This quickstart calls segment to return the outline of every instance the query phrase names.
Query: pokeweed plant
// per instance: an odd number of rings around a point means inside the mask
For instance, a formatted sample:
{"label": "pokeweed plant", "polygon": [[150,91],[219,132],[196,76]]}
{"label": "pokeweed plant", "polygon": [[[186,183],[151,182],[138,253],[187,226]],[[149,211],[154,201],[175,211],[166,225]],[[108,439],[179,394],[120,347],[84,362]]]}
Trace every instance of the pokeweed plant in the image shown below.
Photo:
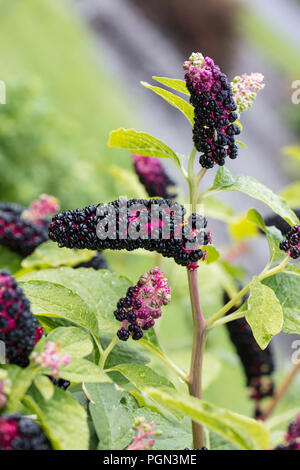
{"label": "pokeweed plant", "polygon": [[[138,178],[148,193],[139,198],[102,203],[57,214],[49,225],[49,238],[59,244],[60,256],[51,242],[47,242],[22,261],[22,269],[14,274],[20,286],[5,271],[0,278],[0,337],[14,342],[9,350],[24,350],[23,342],[18,332],[26,326],[17,321],[27,315],[31,333],[31,345],[23,364],[9,360],[0,370],[0,448],[35,448],[40,444],[43,448],[64,449],[156,449],[176,449],[235,448],[256,450],[271,448],[268,416],[282,395],[282,391],[274,397],[266,410],[260,408],[262,398],[273,395],[273,383],[262,379],[274,370],[269,346],[270,340],[282,330],[288,333],[300,333],[299,300],[300,275],[296,265],[290,264],[299,251],[298,218],[284,200],[254,178],[231,173],[225,166],[226,161],[237,158],[240,141],[236,140],[242,129],[239,119],[242,113],[251,107],[257,94],[264,86],[262,74],[241,75],[230,83],[212,59],[197,53],[184,63],[185,80],[154,77],[157,82],[174,90],[176,94],[161,87],[141,83],[181,111],[192,125],[194,146],[189,156],[181,155],[150,134],[132,129],[119,129],[111,133],[108,146],[126,149],[131,153]],[[224,216],[224,204],[213,197],[223,191],[239,191],[263,202],[292,227],[285,242],[277,228],[266,226],[260,214],[254,208],[248,212],[246,222],[256,226],[267,236],[271,256],[265,268],[241,289],[234,287],[219,309],[209,316],[202,310],[198,275],[202,263],[215,263],[220,255],[207,228],[207,220],[203,212]],[[177,366],[162,349],[154,326],[180,286],[180,281],[169,282],[160,267],[153,267],[133,283],[124,277],[104,269],[97,270],[88,261],[98,250],[125,250],[131,252],[139,249],[144,254],[155,252],[155,259],[168,258],[187,273],[193,330],[193,340],[189,374]],[[241,358],[256,405],[256,420],[202,400],[203,377],[202,367],[210,334],[220,325],[226,325]],[[189,186],[189,204],[185,206],[175,201],[176,195],[168,189],[174,184],[160,164],[159,158],[169,158],[176,164]],[[148,351],[177,376],[182,386],[178,387],[148,366],[149,359],[143,350]],[[9,229],[9,209],[4,208],[2,216],[6,247],[15,235],[19,220]],[[200,189],[206,173],[218,166],[213,185],[207,189]],[[119,173],[130,188],[131,174]],[[38,428],[26,420],[26,413],[38,421]],[[34,323],[35,338],[31,311],[36,315],[40,326]]]}

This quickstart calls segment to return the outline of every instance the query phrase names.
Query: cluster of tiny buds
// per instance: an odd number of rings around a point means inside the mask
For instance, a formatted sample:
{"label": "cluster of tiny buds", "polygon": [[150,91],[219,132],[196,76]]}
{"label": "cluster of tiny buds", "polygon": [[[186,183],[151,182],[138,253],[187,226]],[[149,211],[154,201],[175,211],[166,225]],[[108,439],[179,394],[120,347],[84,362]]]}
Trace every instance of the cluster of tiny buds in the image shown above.
{"label": "cluster of tiny buds", "polygon": [[285,443],[279,445],[275,450],[300,450],[300,414],[297,415],[297,416],[289,425],[287,433],[285,436]]}
{"label": "cluster of tiny buds", "polygon": [[8,379],[6,371],[2,369],[0,369],[0,411],[4,409],[6,406],[7,400],[7,396],[10,394],[11,390],[11,381]]}
{"label": "cluster of tiny buds", "polygon": [[58,377],[61,375],[60,368],[63,365],[68,365],[70,362],[70,356],[67,354],[63,356],[61,355],[61,351],[59,343],[49,342],[45,345],[44,351],[40,354],[34,351],[32,358],[34,363],[40,366],[51,370],[50,372],[52,377]]}
{"label": "cluster of tiny buds", "polygon": [[58,199],[53,196],[45,194],[42,194],[37,200],[33,201],[27,210],[22,213],[22,217],[33,222],[37,223],[45,218],[52,217],[59,211],[60,207]]}
{"label": "cluster of tiny buds", "polygon": [[143,336],[143,331],[148,330],[154,326],[155,320],[161,317],[162,313],[161,307],[167,305],[171,301],[170,289],[166,278],[162,272],[158,267],[153,267],[149,273],[142,274],[136,285],[128,289],[126,296],[118,301],[117,308],[114,314],[116,319],[122,323],[122,328],[118,330],[117,335],[120,340],[127,341],[131,335],[133,340],[140,340]]}
{"label": "cluster of tiny buds", "polygon": [[296,259],[300,257],[300,225],[296,225],[290,229],[286,236],[286,240],[281,242],[280,245],[280,249],[284,251],[289,254],[291,258]]}
{"label": "cluster of tiny buds", "polygon": [[156,425],[152,422],[148,422],[142,417],[138,417],[133,424],[133,428],[136,433],[133,438],[133,442],[125,450],[153,450],[156,440],[154,439],[162,434],[161,430],[156,430]]}
{"label": "cluster of tiny buds", "polygon": [[244,74],[241,76],[236,76],[231,83],[234,99],[237,105],[237,112],[241,113],[245,111],[250,108],[253,104],[259,91],[265,88],[265,84],[263,83],[264,77],[261,73],[251,73],[250,75]]}

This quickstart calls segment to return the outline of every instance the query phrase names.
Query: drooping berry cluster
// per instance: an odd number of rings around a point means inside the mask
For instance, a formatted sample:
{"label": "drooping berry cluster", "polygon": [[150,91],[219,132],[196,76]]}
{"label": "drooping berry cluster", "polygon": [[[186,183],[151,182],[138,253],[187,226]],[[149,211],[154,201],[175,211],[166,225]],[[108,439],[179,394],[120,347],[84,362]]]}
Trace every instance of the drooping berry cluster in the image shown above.
{"label": "drooping berry cluster", "polygon": [[68,365],[70,362],[70,357],[67,353],[62,357],[59,344],[52,342],[48,342],[45,346],[44,350],[41,354],[34,352],[32,358],[33,362],[41,367],[49,369],[52,377],[60,377],[61,373],[60,368],[63,365]]}
{"label": "drooping berry cluster", "polygon": [[36,331],[38,324],[36,319],[31,312],[29,300],[25,296],[22,290],[18,285],[14,278],[11,277],[7,271],[0,271],[0,340],[4,341],[6,349],[6,357],[9,362],[25,368],[28,364],[28,359],[30,354],[34,347],[35,341]]}
{"label": "drooping berry cluster", "polygon": [[285,443],[279,445],[275,450],[300,450],[300,414],[298,414],[298,415],[289,425],[287,433],[285,436]]}
{"label": "drooping berry cluster", "polygon": [[49,441],[38,424],[31,419],[21,415],[22,414],[15,414],[13,415],[6,415],[0,418],[0,450],[51,450],[52,448]]}
{"label": "drooping berry cluster", "polygon": [[99,252],[99,253],[88,261],[87,262],[83,262],[75,266],[75,268],[92,268],[95,270],[97,270],[108,269],[108,265],[106,260],[101,252]]}
{"label": "drooping berry cluster", "polygon": [[169,186],[174,186],[175,184],[171,178],[169,177],[159,159],[133,154],[133,161],[135,169],[140,181],[144,186],[147,192],[150,197],[160,197],[166,199],[172,199],[176,198],[176,194],[173,194],[168,191]]}
{"label": "drooping berry cluster", "polygon": [[241,76],[236,76],[231,83],[234,99],[237,105],[237,112],[241,113],[245,111],[250,108],[253,104],[259,91],[265,88],[265,84],[263,83],[264,77],[261,73],[251,73],[250,75],[244,74]]}
{"label": "drooping berry cluster", "polygon": [[58,200],[52,196],[46,195],[42,195],[40,198],[32,203],[27,211],[21,206],[15,204],[5,203],[0,203],[0,244],[1,244],[18,253],[22,256],[27,256],[33,252],[35,248],[48,239],[48,231],[49,219],[46,217],[53,216],[59,209]]}
{"label": "drooping berry cluster", "polygon": [[153,450],[156,441],[155,437],[159,436],[163,433],[159,430],[156,430],[156,425],[152,422],[148,422],[142,417],[136,419],[133,425],[133,429],[135,432],[135,436],[133,436],[133,442],[125,450]]}
{"label": "drooping berry cluster", "polygon": [[284,251],[292,257],[290,258],[296,259],[300,257],[300,225],[294,225],[296,226],[292,227],[286,235],[286,240],[280,243],[280,249]]}
{"label": "drooping berry cluster", "polygon": [[202,153],[200,160],[200,165],[204,168],[211,168],[216,164],[221,166],[225,164],[225,159],[228,155],[232,160],[236,158],[238,154],[238,149],[235,143],[235,135],[240,134],[240,128],[235,123],[239,115],[235,112],[237,108],[233,95],[231,87],[226,75],[222,73],[219,67],[215,65],[213,59],[206,57],[205,59],[201,53],[193,53],[188,61],[185,62],[183,66],[186,71],[185,78],[188,89],[191,95],[190,101],[195,109],[195,121],[193,131],[193,138],[196,149]]}
{"label": "drooping berry cluster", "polygon": [[[262,414],[260,406],[261,400],[267,397],[273,396],[274,392],[274,384],[270,377],[274,370],[274,362],[272,349],[270,345],[264,350],[259,347],[254,337],[250,327],[245,319],[241,318],[233,321],[226,324],[231,340],[235,347],[242,364],[247,380],[247,385],[250,389],[250,397],[255,400],[256,405],[255,412],[255,417],[259,418]],[[237,306],[228,311],[228,315],[237,311]],[[224,297],[225,304],[230,300],[226,294]]]}
{"label": "drooping berry cluster", "polygon": [[170,200],[160,199],[141,200],[133,199],[128,201],[120,199],[106,205],[102,204],[98,206],[89,206],[83,209],[70,210],[55,216],[49,227],[49,239],[58,242],[60,247],[97,250],[101,251],[106,249],[131,251],[141,248],[151,251],[155,251],[166,257],[174,258],[176,263],[185,266],[195,263],[203,257],[201,246],[209,243],[210,239],[208,234],[203,231],[208,222],[201,215],[193,214],[186,220],[184,207]]}
{"label": "drooping berry cluster", "polygon": [[138,282],[135,286],[129,288],[125,297],[120,299],[117,305],[117,309],[114,313],[116,319],[122,323],[122,327],[117,333],[120,340],[127,341],[131,335],[133,340],[140,340],[143,336],[143,331],[148,330],[154,326],[155,320],[161,317],[162,313],[161,308],[169,303],[171,299],[170,289],[166,278],[160,269],[156,267],[151,269],[149,273],[141,275]]}

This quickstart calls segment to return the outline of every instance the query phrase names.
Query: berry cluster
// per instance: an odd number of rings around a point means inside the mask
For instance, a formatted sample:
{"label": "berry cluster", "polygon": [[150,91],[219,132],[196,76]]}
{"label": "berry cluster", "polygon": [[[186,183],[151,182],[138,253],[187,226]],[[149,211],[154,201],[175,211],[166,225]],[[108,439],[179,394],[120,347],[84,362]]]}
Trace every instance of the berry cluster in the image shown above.
{"label": "berry cluster", "polygon": [[275,450],[300,450],[300,414],[298,414],[298,415],[289,425],[287,433],[285,436],[285,443],[282,444],[278,446]]}
{"label": "berry cluster", "polygon": [[47,368],[51,369],[51,377],[59,377],[61,374],[60,369],[61,365],[68,365],[70,362],[70,356],[67,354],[62,357],[59,344],[55,344],[54,342],[48,342],[45,347],[43,352],[40,355],[36,352],[33,353],[33,362],[37,364],[41,367]]}
{"label": "berry cluster", "polygon": [[86,262],[83,262],[75,266],[75,268],[92,268],[95,270],[97,270],[108,269],[108,265],[106,260],[100,251],[99,253],[90,260]]}
{"label": "berry cluster", "polygon": [[286,235],[286,240],[280,243],[280,249],[284,251],[289,254],[291,258],[296,259],[300,257],[300,225],[295,225],[297,226],[292,227]]}
{"label": "berry cluster", "polygon": [[153,450],[156,441],[155,437],[162,434],[160,430],[155,430],[156,426],[153,422],[148,422],[142,417],[136,419],[133,425],[133,429],[136,433],[133,438],[133,442],[125,450]]}
{"label": "berry cluster", "polygon": [[129,288],[125,297],[120,299],[117,305],[117,309],[114,313],[116,319],[122,323],[122,327],[117,333],[120,340],[127,341],[131,334],[133,340],[140,340],[143,336],[143,330],[148,330],[154,326],[155,320],[161,317],[162,313],[161,307],[166,305],[171,301],[170,289],[166,278],[160,269],[156,267],[151,269],[149,273],[141,275],[138,282],[135,286]]}
{"label": "berry cluster", "polygon": [[176,198],[176,194],[171,194],[168,190],[168,186],[173,186],[176,184],[169,177],[159,159],[133,154],[133,161],[135,169],[140,181],[144,186],[147,192],[150,197],[160,197],[164,199],[172,199]]}
{"label": "berry cluster", "polygon": [[65,391],[70,386],[70,382],[62,378],[53,378],[52,376],[48,376],[52,383],[60,389]]}
{"label": "berry cluster", "polygon": [[193,214],[186,221],[184,207],[170,200],[162,199],[139,200],[133,199],[128,201],[120,199],[106,205],[100,204],[97,211],[97,206],[89,206],[83,209],[71,210],[61,213],[54,217],[49,227],[49,239],[58,242],[60,247],[97,250],[101,251],[107,249],[132,251],[139,248],[158,252],[165,257],[174,258],[175,262],[183,266],[188,266],[204,257],[200,246],[210,243],[209,234],[204,232],[207,222],[201,215]]}
{"label": "berry cluster", "polygon": [[24,211],[22,215],[25,218],[39,225],[40,222],[52,216],[59,211],[60,207],[59,204],[58,199],[53,196],[45,194],[42,194],[38,200],[33,201],[29,207],[29,209]]}
{"label": "berry cluster", "polygon": [[23,206],[13,203],[0,202],[0,212],[7,212],[12,214],[16,216],[20,216],[25,209]]}
{"label": "berry cluster", "polygon": [[22,367],[27,367],[29,356],[34,347],[35,341],[36,331],[38,324],[36,319],[31,312],[29,300],[25,296],[22,290],[14,279],[5,271],[0,271],[0,340],[4,341],[6,348],[6,356],[10,363],[16,364]]}
{"label": "berry cluster", "polygon": [[214,62],[210,57],[205,58],[199,53],[193,53],[188,61],[185,62],[183,66],[186,71],[185,78],[188,89],[191,95],[190,101],[195,109],[195,121],[193,131],[193,138],[196,149],[202,153],[200,160],[200,165],[204,168],[212,168],[216,164],[221,166],[225,164],[225,159],[228,155],[232,160],[236,158],[238,154],[238,149],[235,143],[235,135],[240,134],[240,129],[236,122],[239,115],[235,112],[237,108],[233,95],[231,86],[226,76]]}
{"label": "berry cluster", "polygon": [[0,450],[52,450],[51,445],[47,438],[38,424],[31,419],[23,416],[20,414],[15,414],[13,415],[6,415],[0,418]]}
{"label": "berry cluster", "polygon": [[[255,400],[256,404],[255,416],[258,418],[262,415],[260,405],[261,400],[267,397],[273,396],[274,392],[274,385],[273,381],[268,379],[274,371],[274,363],[272,349],[270,345],[264,350],[261,350],[254,337],[250,327],[244,318],[243,318],[232,321],[226,324],[231,340],[235,347],[244,369],[247,379],[247,385],[251,391],[251,398]],[[237,311],[237,306],[228,311],[228,315]],[[224,297],[225,304],[230,300],[226,294]]]}

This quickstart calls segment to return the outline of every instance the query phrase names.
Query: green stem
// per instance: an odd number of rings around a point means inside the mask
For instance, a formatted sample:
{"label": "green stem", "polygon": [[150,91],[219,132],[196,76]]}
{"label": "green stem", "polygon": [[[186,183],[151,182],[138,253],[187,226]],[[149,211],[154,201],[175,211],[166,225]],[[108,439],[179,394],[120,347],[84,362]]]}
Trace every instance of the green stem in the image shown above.
{"label": "green stem", "polygon": [[224,317],[219,320],[215,321],[212,325],[207,328],[207,331],[209,331],[215,328],[216,327],[230,322],[244,317],[246,312],[247,311],[242,311],[244,312],[236,312],[231,314]]}
{"label": "green stem", "polygon": [[[251,288],[252,280],[235,296],[224,306],[215,314],[207,320],[207,324],[210,329],[214,326],[217,321],[221,318],[233,307],[234,307],[240,303],[245,295]],[[284,269],[290,260],[290,257],[288,256],[277,266],[269,270],[264,269],[258,277],[259,280],[261,281],[267,278],[284,270]]]}
{"label": "green stem", "polygon": [[103,352],[100,359],[99,363],[99,367],[103,370],[105,365],[105,363],[109,355],[115,346],[119,341],[119,339],[116,334],[108,346]]}

